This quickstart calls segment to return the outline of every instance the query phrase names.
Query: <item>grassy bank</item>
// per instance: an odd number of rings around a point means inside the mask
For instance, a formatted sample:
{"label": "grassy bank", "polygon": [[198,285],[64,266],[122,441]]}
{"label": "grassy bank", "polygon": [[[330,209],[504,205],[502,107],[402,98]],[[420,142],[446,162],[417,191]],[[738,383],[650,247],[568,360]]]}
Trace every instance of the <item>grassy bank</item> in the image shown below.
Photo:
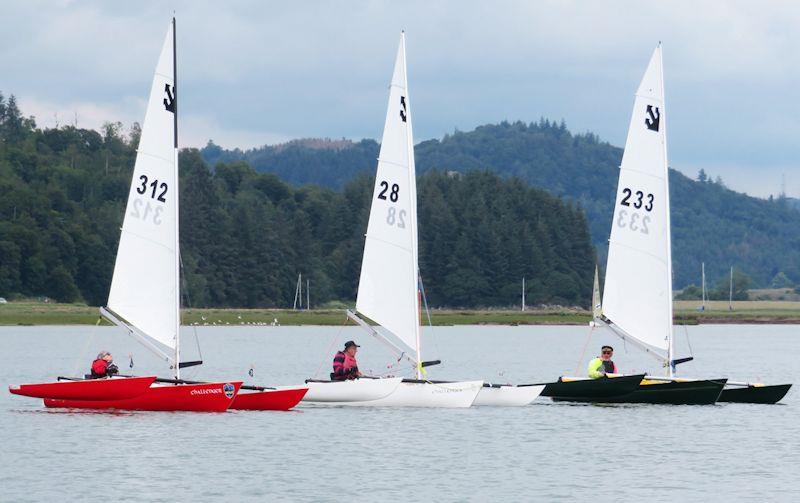
{"label": "grassy bank", "polygon": [[[695,301],[675,301],[675,323],[695,324],[714,323],[800,323],[800,302],[784,301],[742,301],[733,303],[734,311],[729,311],[727,302],[718,301],[707,302],[705,312],[697,311],[699,303]],[[288,326],[307,325],[339,325],[345,322],[344,310],[338,309],[298,311],[281,309],[188,309],[183,311],[183,324],[188,325],[212,326],[255,325],[270,325],[275,319],[281,325]],[[565,308],[561,309],[536,309],[523,312],[507,310],[435,310],[431,313],[433,325],[474,325],[478,324],[501,325],[586,324],[590,319],[590,312]],[[0,325],[58,325],[95,324],[99,317],[97,308],[84,305],[34,302],[13,302],[0,305]]]}
{"label": "grassy bank", "polygon": [[[284,326],[313,325],[339,325],[345,323],[346,317],[342,309],[325,309],[306,311],[296,311],[284,309],[185,309],[182,314],[183,324],[203,326],[268,325],[275,321]],[[530,310],[525,312],[497,310],[474,311],[470,310],[437,310],[431,313],[433,325],[495,324],[500,325],[533,324],[580,324],[587,323],[591,317],[587,311],[564,309]],[[0,306],[0,325],[56,325],[95,324],[99,318],[98,308],[76,304],[65,304],[30,302],[12,302]]]}

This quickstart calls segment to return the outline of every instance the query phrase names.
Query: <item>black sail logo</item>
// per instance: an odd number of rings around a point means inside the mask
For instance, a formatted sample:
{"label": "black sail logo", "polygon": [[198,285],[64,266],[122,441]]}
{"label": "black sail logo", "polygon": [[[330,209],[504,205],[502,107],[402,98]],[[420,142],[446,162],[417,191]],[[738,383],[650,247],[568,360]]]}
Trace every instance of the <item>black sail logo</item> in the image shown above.
{"label": "black sail logo", "polygon": [[176,93],[175,89],[168,84],[165,84],[165,88],[166,96],[163,101],[166,110],[174,114],[176,111]]}
{"label": "black sail logo", "polygon": [[652,131],[659,132],[660,116],[660,111],[658,107],[654,107],[651,105],[647,105],[646,112],[647,116],[645,119],[645,123],[648,129]]}
{"label": "black sail logo", "polygon": [[407,122],[407,108],[405,96],[401,96],[400,101],[402,109],[400,111],[400,117],[403,122]]}

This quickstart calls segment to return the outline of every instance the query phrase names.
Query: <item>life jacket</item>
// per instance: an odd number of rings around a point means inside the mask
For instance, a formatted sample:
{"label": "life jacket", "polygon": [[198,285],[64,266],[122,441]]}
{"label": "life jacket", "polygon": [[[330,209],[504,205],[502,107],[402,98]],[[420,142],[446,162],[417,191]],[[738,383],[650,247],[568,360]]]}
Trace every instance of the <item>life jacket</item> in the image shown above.
{"label": "life jacket", "polygon": [[108,362],[102,359],[97,359],[92,362],[91,368],[91,377],[96,378],[107,377]]}
{"label": "life jacket", "polygon": [[615,364],[614,362],[610,360],[606,361],[601,359],[604,370],[607,374],[610,373],[617,373],[617,369]]}
{"label": "life jacket", "polygon": [[331,375],[331,380],[341,380],[354,379],[356,374],[358,371],[357,362],[355,358],[343,351],[336,352],[333,362],[333,372]]}
{"label": "life jacket", "polygon": [[588,371],[588,376],[595,379],[598,378],[603,377],[604,374],[613,373],[617,373],[617,368],[613,361],[603,361],[601,357],[597,357],[590,361],[587,371]]}

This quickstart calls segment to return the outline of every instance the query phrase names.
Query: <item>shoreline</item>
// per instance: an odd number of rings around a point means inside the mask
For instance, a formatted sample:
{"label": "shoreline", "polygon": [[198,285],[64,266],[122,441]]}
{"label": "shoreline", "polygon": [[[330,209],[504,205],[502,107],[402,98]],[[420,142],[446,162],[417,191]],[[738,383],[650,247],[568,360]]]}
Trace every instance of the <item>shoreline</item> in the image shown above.
{"label": "shoreline", "polygon": [[[317,309],[298,311],[287,309],[259,309],[207,308],[203,309],[183,309],[182,314],[182,326],[271,326],[277,319],[277,324],[283,326],[335,326],[349,323],[342,309]],[[734,310],[729,312],[727,302],[722,306],[709,305],[705,312],[698,312],[695,301],[676,301],[674,309],[674,325],[724,324],[800,324],[800,302],[770,301],[746,301],[734,302]],[[591,319],[590,311],[571,308],[536,308],[524,311],[495,309],[477,310],[431,310],[431,321],[434,326],[477,325],[517,326],[522,325],[587,325]],[[100,318],[97,307],[83,305],[34,302],[12,302],[0,305],[0,326],[95,325]],[[103,320],[99,324],[109,326],[107,321]]]}

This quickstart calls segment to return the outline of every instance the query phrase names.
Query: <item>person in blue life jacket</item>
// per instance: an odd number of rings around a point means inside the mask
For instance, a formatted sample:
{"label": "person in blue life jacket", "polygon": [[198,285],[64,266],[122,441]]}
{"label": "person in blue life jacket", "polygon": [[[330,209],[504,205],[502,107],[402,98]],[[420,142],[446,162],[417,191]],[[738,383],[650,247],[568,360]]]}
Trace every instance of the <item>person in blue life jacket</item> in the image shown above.
{"label": "person in blue life jacket", "polygon": [[608,374],[617,374],[617,368],[615,364],[611,359],[613,355],[613,347],[604,344],[601,349],[601,355],[591,360],[589,363],[587,371],[589,377],[595,379],[604,377]]}

